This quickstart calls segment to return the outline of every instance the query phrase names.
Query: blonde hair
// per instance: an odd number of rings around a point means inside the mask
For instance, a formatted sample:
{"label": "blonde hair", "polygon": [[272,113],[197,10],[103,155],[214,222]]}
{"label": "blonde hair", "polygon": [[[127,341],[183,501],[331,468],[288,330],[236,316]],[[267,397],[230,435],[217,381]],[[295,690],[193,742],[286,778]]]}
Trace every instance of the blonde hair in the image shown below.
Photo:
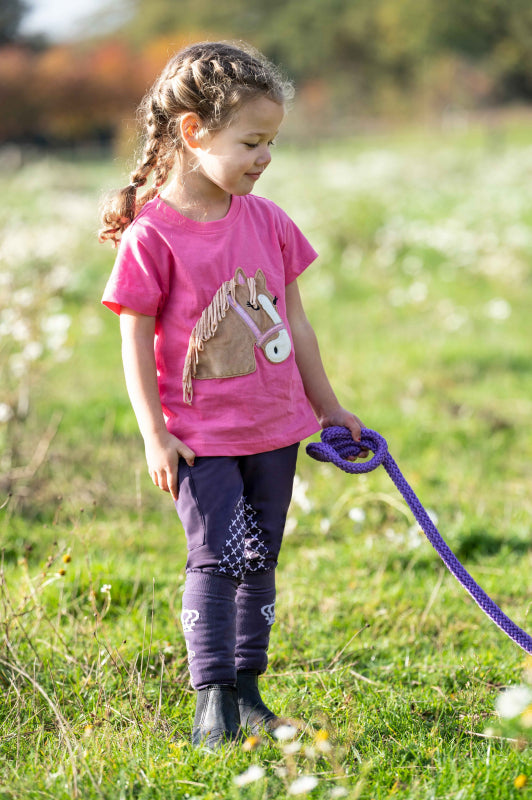
{"label": "blonde hair", "polygon": [[[291,84],[283,79],[278,69],[260,53],[247,45],[239,46],[223,42],[204,42],[192,45],[179,52],[168,63],[139,106],[139,115],[144,131],[144,145],[142,154],[130,177],[130,184],[108,197],[102,207],[102,227],[99,233],[99,241],[111,240],[117,246],[122,233],[132,221],[146,202],[154,197],[165,182],[183,145],[180,132],[180,119],[188,112],[196,113],[202,124],[202,132],[214,132],[226,126],[244,103],[262,94],[282,105],[290,99],[293,93]],[[138,197],[137,191],[147,184],[149,175],[153,172],[153,187],[145,189]]]}

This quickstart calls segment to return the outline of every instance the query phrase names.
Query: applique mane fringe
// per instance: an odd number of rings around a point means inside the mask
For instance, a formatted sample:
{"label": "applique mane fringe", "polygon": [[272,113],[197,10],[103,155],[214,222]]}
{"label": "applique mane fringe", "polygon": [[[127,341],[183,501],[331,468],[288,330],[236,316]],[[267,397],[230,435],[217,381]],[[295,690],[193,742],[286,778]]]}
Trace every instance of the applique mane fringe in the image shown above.
{"label": "applique mane fringe", "polygon": [[[191,333],[183,373],[183,398],[185,403],[192,405],[193,393],[192,381],[196,374],[199,357],[199,353],[204,349],[204,344],[215,335],[219,324],[225,317],[229,307],[228,297],[230,294],[237,303],[235,293],[237,283],[234,277],[220,286],[209,305],[205,308]],[[246,277],[249,294],[249,301],[252,305],[257,306],[257,289],[254,277]]]}

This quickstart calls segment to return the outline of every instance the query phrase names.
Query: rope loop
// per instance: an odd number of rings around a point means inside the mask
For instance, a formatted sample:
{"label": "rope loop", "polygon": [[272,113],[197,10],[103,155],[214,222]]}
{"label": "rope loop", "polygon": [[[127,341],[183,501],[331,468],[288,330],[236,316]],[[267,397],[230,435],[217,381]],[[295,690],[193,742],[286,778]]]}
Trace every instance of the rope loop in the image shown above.
{"label": "rope loop", "polygon": [[[362,428],[360,442],[355,442],[348,428],[338,427],[331,427],[323,430],[321,436],[322,441],[309,444],[306,449],[311,458],[324,462],[331,462],[345,472],[358,474],[370,472],[382,464],[392,481],[403,497],[418,523],[445,565],[488,617],[505,633],[526,652],[532,655],[532,637],[509,618],[473,579],[446,543],[389,452],[386,440],[378,433],[366,428]],[[357,457],[363,449],[372,451],[375,455],[368,461],[356,463],[346,459]]]}
{"label": "rope loop", "polygon": [[[378,468],[383,462],[388,452],[387,441],[377,432],[366,428],[362,429],[360,442],[354,441],[350,432],[347,428],[334,426],[323,429],[321,436],[321,442],[314,442],[307,445],[306,451],[313,459],[324,462],[330,462],[345,472],[352,474],[359,474],[368,473]],[[372,451],[374,455],[371,459],[357,463],[347,459],[359,457],[360,452],[365,449]]]}

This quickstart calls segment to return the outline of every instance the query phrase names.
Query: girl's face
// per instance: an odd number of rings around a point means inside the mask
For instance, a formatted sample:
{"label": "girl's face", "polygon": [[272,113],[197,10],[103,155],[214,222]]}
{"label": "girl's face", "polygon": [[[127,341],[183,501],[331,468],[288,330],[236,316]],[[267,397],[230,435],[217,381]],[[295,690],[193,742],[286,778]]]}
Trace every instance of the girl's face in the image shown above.
{"label": "girl's face", "polygon": [[245,195],[252,191],[255,183],[271,161],[271,147],[284,116],[284,107],[264,96],[259,96],[244,104],[228,127],[202,137],[201,144],[194,149],[198,170],[210,184],[210,189],[217,187],[225,193],[235,195]]}

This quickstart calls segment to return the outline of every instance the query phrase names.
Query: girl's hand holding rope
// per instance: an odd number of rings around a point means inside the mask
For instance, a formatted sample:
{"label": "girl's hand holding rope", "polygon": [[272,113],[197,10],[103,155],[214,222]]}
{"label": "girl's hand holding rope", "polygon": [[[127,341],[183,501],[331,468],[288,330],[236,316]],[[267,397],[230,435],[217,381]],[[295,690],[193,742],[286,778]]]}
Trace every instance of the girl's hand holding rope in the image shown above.
{"label": "girl's hand holding rope", "polygon": [[[361,432],[364,427],[363,423],[354,413],[350,412],[339,405],[335,410],[324,416],[320,417],[319,421],[322,429],[338,426],[347,428],[350,432],[354,441],[360,442]],[[349,455],[346,460],[354,461],[358,458],[367,458],[369,453],[368,449],[362,448],[358,455]]]}

